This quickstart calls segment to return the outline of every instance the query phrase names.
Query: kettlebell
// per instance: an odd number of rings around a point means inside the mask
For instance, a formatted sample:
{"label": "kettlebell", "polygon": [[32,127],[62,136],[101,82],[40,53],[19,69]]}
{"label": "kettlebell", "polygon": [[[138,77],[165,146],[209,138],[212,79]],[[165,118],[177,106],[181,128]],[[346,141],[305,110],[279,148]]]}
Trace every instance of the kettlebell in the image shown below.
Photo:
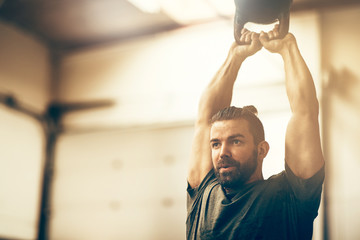
{"label": "kettlebell", "polygon": [[234,37],[237,43],[240,44],[241,31],[246,23],[250,22],[258,24],[271,24],[279,20],[279,38],[283,38],[288,32],[289,28],[289,24],[290,8],[293,0],[235,0],[236,11],[234,21]]}

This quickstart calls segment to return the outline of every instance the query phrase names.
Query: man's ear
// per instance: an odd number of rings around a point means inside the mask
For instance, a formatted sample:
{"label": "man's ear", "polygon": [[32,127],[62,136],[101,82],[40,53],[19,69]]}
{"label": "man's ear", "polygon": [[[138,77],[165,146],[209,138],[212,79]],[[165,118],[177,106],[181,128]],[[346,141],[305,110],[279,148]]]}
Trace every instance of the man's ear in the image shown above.
{"label": "man's ear", "polygon": [[258,152],[258,158],[263,159],[265,158],[268,152],[270,147],[268,143],[269,142],[263,141],[259,143],[257,148]]}

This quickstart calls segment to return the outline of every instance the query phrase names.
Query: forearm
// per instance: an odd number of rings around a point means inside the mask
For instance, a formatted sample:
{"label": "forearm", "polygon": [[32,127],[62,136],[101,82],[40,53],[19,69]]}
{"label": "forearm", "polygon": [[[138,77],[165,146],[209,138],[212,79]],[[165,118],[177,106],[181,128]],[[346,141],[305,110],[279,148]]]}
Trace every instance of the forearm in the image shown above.
{"label": "forearm", "polygon": [[208,122],[215,113],[224,108],[230,106],[232,98],[233,86],[238,74],[241,65],[245,58],[246,57],[236,56],[236,55],[231,48],[225,61],[213,78],[205,90],[202,95],[199,103],[198,114],[198,123],[203,123],[207,124]]}
{"label": "forearm", "polygon": [[317,117],[318,113],[318,104],[315,87],[311,74],[297,46],[296,41],[292,41],[287,43],[286,42],[286,47],[284,47],[280,53],[284,61],[286,84],[286,89],[289,100],[290,106],[293,114],[303,114],[307,115],[310,114]]}

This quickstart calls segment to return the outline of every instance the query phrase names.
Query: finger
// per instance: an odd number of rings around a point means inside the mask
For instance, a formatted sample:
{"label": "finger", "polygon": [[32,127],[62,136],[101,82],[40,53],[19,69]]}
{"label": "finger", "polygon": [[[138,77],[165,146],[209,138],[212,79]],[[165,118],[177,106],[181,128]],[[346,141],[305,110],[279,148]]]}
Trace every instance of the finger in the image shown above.
{"label": "finger", "polygon": [[249,31],[248,29],[244,28],[242,28],[241,33],[242,34],[243,34]]}
{"label": "finger", "polygon": [[241,33],[240,41],[241,43],[245,43],[246,39],[246,35],[248,34],[249,30],[245,28],[242,28]]}
{"label": "finger", "polygon": [[253,32],[251,35],[251,40],[254,41],[259,41],[260,34],[258,33]]}
{"label": "finger", "polygon": [[246,33],[242,33],[239,40],[240,40],[241,43],[245,43],[245,41]]}
{"label": "finger", "polygon": [[268,34],[268,38],[271,40],[275,38],[274,35],[274,31],[269,31]]}
{"label": "finger", "polygon": [[251,32],[247,32],[245,36],[245,42],[249,44],[250,42],[251,44],[252,33]]}
{"label": "finger", "polygon": [[273,29],[272,31],[274,38],[278,38],[280,34],[279,29],[279,24],[276,24]]}
{"label": "finger", "polygon": [[254,49],[261,49],[262,47],[262,45],[259,39],[260,35],[261,34],[256,33],[252,33],[251,36],[251,44]]}
{"label": "finger", "polygon": [[249,31],[245,31],[241,36],[240,41],[242,42],[240,43],[248,44],[250,42],[249,39],[249,35],[252,33]]}
{"label": "finger", "polygon": [[280,34],[279,33],[278,29],[274,29],[273,32],[273,34],[274,38],[278,38]]}
{"label": "finger", "polygon": [[266,44],[269,40],[269,38],[268,34],[262,31],[261,32],[259,37],[259,41],[264,45],[265,42]]}

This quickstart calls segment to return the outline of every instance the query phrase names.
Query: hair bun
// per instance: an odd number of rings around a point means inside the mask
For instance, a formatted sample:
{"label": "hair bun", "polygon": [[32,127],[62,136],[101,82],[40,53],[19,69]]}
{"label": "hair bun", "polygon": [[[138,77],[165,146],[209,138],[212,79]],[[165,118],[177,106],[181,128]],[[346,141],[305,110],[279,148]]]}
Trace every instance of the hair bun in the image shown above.
{"label": "hair bun", "polygon": [[249,106],[244,106],[243,109],[244,110],[251,112],[255,115],[258,116],[258,112],[256,108],[257,107],[255,107],[252,105],[247,105]]}

